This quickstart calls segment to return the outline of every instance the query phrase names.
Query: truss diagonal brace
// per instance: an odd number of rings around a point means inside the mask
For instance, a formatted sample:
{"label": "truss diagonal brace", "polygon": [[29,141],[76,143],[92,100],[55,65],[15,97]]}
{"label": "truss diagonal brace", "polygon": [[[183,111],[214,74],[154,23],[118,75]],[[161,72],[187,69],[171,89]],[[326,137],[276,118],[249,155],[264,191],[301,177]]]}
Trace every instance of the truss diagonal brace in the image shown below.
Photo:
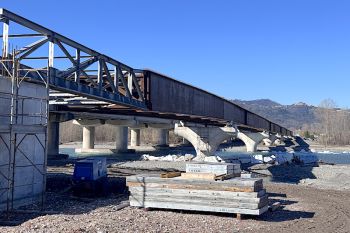
{"label": "truss diagonal brace", "polygon": [[71,74],[77,71],[78,69],[81,70],[85,69],[97,61],[98,59],[99,58],[96,57],[92,58],[83,62],[78,66],[73,67],[64,72],[62,72],[59,76],[59,78],[66,78]]}
{"label": "truss diagonal brace", "polygon": [[46,37],[33,43],[27,46],[26,46],[19,50],[18,51],[16,55],[23,54],[17,59],[21,60],[23,59],[32,53],[37,49],[43,45],[50,40],[48,39],[50,38]]}
{"label": "truss diagonal brace", "polygon": [[111,87],[114,93],[118,92],[117,91],[116,86],[115,88],[114,82],[113,82],[109,71],[105,61],[104,60],[100,60],[103,67],[105,71],[107,79],[108,80]]}
{"label": "truss diagonal brace", "polygon": [[132,80],[135,86],[138,93],[139,97],[141,97],[141,100],[144,101],[144,97],[140,89],[138,81],[136,80],[136,76],[133,70],[130,71]]}
{"label": "truss diagonal brace", "polygon": [[126,81],[124,76],[120,67],[120,65],[119,65],[115,67],[116,71],[117,72],[115,72],[118,77],[119,75],[120,80],[121,80],[124,87],[125,88],[127,97],[131,98],[132,95],[131,94]]}

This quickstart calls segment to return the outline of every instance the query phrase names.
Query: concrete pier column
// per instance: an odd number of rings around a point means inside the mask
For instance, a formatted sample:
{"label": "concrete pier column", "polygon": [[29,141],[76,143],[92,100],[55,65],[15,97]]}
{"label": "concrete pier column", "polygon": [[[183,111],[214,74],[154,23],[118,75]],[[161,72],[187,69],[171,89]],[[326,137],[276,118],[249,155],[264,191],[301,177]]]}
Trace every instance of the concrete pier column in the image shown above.
{"label": "concrete pier column", "polygon": [[116,135],[116,139],[115,150],[118,152],[124,152],[128,151],[128,127],[126,126],[114,126],[115,133]]}
{"label": "concrete pier column", "polygon": [[187,127],[179,124],[175,124],[174,134],[175,134],[184,138],[192,144],[196,151],[197,159],[199,160],[203,160],[207,156],[215,155],[214,154],[218,147],[223,141],[236,136],[237,132],[236,128],[227,126],[225,127]]}
{"label": "concrete pier column", "polygon": [[57,158],[59,155],[59,122],[49,121],[48,124],[48,159],[53,158]]}
{"label": "concrete pier column", "polygon": [[104,153],[104,151],[100,149],[95,149],[95,129],[96,127],[104,124],[105,123],[101,120],[93,119],[95,120],[85,119],[77,119],[79,120],[74,120],[73,123],[74,124],[81,126],[83,129],[83,139],[82,148],[76,148],[75,151],[77,153]]}
{"label": "concrete pier column", "polygon": [[83,126],[83,144],[82,148],[85,149],[94,149],[95,143],[95,127],[93,126]]}
{"label": "concrete pier column", "polygon": [[157,129],[156,132],[156,141],[155,146],[161,147],[165,147],[169,146],[169,130],[167,129]]}
{"label": "concrete pier column", "polygon": [[131,135],[130,145],[133,146],[140,146],[141,140],[141,130],[139,129],[132,129],[131,127],[130,131]]}
{"label": "concrete pier column", "polygon": [[246,146],[247,152],[256,152],[258,144],[265,138],[267,138],[270,136],[266,133],[262,132],[253,133],[249,132],[238,132],[237,137],[238,138],[244,142]]}
{"label": "concrete pier column", "polygon": [[264,138],[263,141],[266,146],[272,146],[277,138],[274,134],[270,134],[268,138]]}

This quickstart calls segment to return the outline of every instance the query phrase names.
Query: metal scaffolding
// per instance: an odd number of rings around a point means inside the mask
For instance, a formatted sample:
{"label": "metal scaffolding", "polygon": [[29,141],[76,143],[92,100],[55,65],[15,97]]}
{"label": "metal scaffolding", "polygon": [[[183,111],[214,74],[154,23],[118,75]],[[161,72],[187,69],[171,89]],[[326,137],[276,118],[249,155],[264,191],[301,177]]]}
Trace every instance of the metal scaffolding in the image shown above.
{"label": "metal scaffolding", "polygon": [[[12,55],[8,55],[7,58],[2,57],[0,61],[0,68],[2,76],[0,81],[9,84],[10,90],[5,87],[0,92],[0,101],[2,108],[0,112],[0,148],[5,148],[5,150],[0,150],[0,156],[1,160],[0,169],[0,210],[5,210],[8,212],[20,205],[31,204],[35,203],[40,199],[42,208],[45,200],[47,145],[48,140],[47,127],[49,112],[49,83],[42,79],[46,89],[42,96],[34,96],[38,93],[32,93],[26,94],[22,91],[25,85],[37,85],[25,82],[27,71],[22,69],[18,58]],[[39,144],[40,150],[33,149],[31,150],[26,148]],[[32,176],[30,181],[23,182],[23,179],[27,179]],[[29,72],[39,72],[34,69]],[[12,54],[17,54],[14,49]],[[37,173],[41,178],[36,178]],[[20,174],[26,177],[18,176]],[[39,86],[43,89],[45,87]]]}

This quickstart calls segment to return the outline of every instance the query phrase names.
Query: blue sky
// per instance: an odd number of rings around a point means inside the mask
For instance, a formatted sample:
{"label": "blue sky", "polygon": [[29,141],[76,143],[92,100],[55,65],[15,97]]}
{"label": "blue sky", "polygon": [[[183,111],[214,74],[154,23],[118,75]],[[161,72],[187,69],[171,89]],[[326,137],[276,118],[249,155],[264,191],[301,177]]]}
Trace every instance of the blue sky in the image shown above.
{"label": "blue sky", "polygon": [[226,98],[250,100],[260,98],[269,98],[283,104],[290,104],[302,101],[317,106],[324,98],[332,98],[342,107],[350,107],[350,1],[335,0],[257,0],[223,1],[185,0],[169,1],[162,0],[94,1],[62,0],[58,1],[30,0],[1,0],[0,6],[21,15],[125,63],[135,68],[149,68],[215,93]]}

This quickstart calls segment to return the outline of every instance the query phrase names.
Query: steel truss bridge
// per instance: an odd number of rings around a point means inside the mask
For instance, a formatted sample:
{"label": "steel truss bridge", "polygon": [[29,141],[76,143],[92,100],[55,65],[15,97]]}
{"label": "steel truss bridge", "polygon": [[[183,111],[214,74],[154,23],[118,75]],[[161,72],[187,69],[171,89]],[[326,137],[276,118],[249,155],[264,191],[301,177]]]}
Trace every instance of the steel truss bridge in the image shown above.
{"label": "steel truss bridge", "polygon": [[259,131],[267,131],[283,135],[292,136],[291,131],[265,118],[243,108],[225,99],[201,89],[150,70],[135,69],[123,63],[29,20],[5,9],[0,9],[0,19],[3,25],[2,38],[2,54],[0,62],[0,68],[2,76],[19,77],[20,82],[25,81],[42,84],[50,87],[50,104],[52,112],[61,113],[107,114],[141,116],[180,120],[188,122],[222,126],[231,123],[236,125],[240,128]]}

